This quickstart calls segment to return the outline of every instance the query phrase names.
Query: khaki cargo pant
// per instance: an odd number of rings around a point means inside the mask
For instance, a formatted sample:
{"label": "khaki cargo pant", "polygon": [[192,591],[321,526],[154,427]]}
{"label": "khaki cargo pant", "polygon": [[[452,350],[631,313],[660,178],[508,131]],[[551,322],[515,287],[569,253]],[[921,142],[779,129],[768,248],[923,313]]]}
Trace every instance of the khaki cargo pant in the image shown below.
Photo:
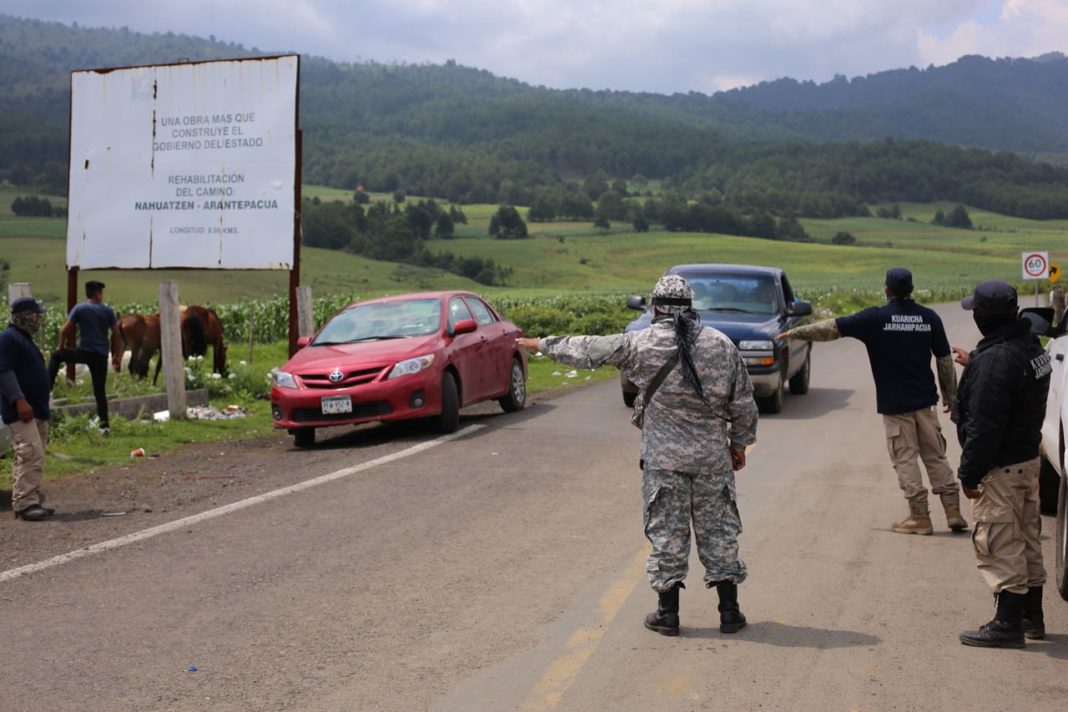
{"label": "khaki cargo pant", "polygon": [[978,569],[993,593],[1004,591],[1022,594],[1027,592],[1028,587],[1044,585],[1046,578],[1040,543],[1041,521],[1039,506],[1039,480],[1040,460],[1036,459],[990,470],[979,487],[982,496],[972,501],[973,516],[976,522],[972,537],[977,559]]}
{"label": "khaki cargo pant", "polygon": [[932,492],[938,495],[957,492],[960,486],[946,457],[946,445],[935,409],[931,407],[907,413],[883,416],[888,452],[906,500],[917,502],[926,502],[928,493],[924,485],[920,468],[917,459],[922,460],[926,469]]}
{"label": "khaki cargo pant", "polygon": [[12,469],[13,478],[12,489],[12,509],[17,512],[41,503],[40,485],[43,478],[45,459],[45,446],[47,442],[49,421],[35,419],[28,423],[18,421],[8,424],[12,438],[14,454]]}

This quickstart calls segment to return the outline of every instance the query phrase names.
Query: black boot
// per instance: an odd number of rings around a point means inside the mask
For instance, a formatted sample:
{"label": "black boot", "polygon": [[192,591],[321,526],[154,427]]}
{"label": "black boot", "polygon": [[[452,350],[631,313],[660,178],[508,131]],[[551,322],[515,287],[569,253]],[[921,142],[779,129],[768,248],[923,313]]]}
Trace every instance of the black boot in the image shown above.
{"label": "black boot", "polygon": [[1044,616],[1042,606],[1043,586],[1034,586],[1029,588],[1025,598],[1024,604],[1022,625],[1025,637],[1029,639],[1045,639]]}
{"label": "black boot", "polygon": [[959,637],[962,644],[971,646],[1005,648],[1023,648],[1025,644],[1024,631],[1022,625],[1022,614],[1025,603],[1025,595],[1002,591],[997,596],[997,609],[994,619],[983,625],[976,631],[962,632]]}
{"label": "black boot", "polygon": [[644,621],[645,627],[666,636],[677,636],[679,632],[679,590],[685,586],[681,581],[665,592],[658,592],[659,599],[657,611],[647,615]]}
{"label": "black boot", "polygon": [[729,581],[722,581],[715,584],[719,597],[718,609],[720,614],[720,632],[729,634],[736,633],[747,624],[746,618],[740,610],[738,602],[738,589],[736,583]]}

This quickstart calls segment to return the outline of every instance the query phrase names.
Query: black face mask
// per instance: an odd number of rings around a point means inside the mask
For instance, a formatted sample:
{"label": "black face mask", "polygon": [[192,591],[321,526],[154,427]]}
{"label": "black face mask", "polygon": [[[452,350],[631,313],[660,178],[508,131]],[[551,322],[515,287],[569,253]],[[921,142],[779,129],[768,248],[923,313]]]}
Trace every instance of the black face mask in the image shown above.
{"label": "black face mask", "polygon": [[997,314],[992,314],[975,311],[973,314],[973,318],[980,332],[985,336],[989,336],[1001,328],[1015,321],[1015,315]]}

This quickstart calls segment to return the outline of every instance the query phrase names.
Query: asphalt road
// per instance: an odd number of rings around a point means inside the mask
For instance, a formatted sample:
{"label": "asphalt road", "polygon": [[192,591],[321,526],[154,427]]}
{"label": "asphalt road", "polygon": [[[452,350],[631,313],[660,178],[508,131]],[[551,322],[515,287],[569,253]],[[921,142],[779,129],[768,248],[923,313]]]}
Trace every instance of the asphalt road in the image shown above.
{"label": "asphalt road", "polygon": [[[845,340],[815,347],[811,393],[787,398],[783,414],[761,418],[758,444],[737,480],[744,531],[740,544],[751,573],[740,594],[750,626],[732,637],[718,633],[714,592],[703,589],[696,555],[682,600],[682,636],[671,639],[646,631],[640,622],[656,601],[645,580],[636,436],[614,382],[536,402],[522,414],[467,414],[461,437],[431,445],[434,436],[402,431],[395,440],[350,436],[343,447],[295,453],[279,442],[274,475],[292,485],[335,473],[306,487],[185,521],[147,538],[134,537],[22,575],[0,575],[0,710],[704,710],[1062,710],[1068,697],[1068,603],[1047,595],[1047,638],[1019,651],[971,649],[958,644],[957,633],[990,619],[992,601],[976,570],[968,536],[949,534],[938,511],[932,538],[892,534],[888,525],[906,512],[886,455],[863,346]],[[971,346],[977,334],[959,309],[944,309],[953,344]],[[954,463],[959,453],[944,415]]]}

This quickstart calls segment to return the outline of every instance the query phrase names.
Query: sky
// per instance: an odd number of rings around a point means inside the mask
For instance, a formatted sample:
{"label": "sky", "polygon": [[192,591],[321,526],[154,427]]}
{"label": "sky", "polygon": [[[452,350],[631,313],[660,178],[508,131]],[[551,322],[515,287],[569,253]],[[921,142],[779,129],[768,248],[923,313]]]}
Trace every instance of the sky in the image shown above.
{"label": "sky", "polygon": [[785,77],[825,82],[837,75],[852,77],[893,69],[949,64],[967,53],[995,57],[1032,57],[1053,51],[1068,51],[1068,0],[376,0],[0,0],[0,14],[98,27],[126,27],[136,32],[172,32],[222,40],[266,51],[291,51],[347,62],[440,64],[449,60],[537,86],[623,90],[666,94],[695,91],[707,94]]}

